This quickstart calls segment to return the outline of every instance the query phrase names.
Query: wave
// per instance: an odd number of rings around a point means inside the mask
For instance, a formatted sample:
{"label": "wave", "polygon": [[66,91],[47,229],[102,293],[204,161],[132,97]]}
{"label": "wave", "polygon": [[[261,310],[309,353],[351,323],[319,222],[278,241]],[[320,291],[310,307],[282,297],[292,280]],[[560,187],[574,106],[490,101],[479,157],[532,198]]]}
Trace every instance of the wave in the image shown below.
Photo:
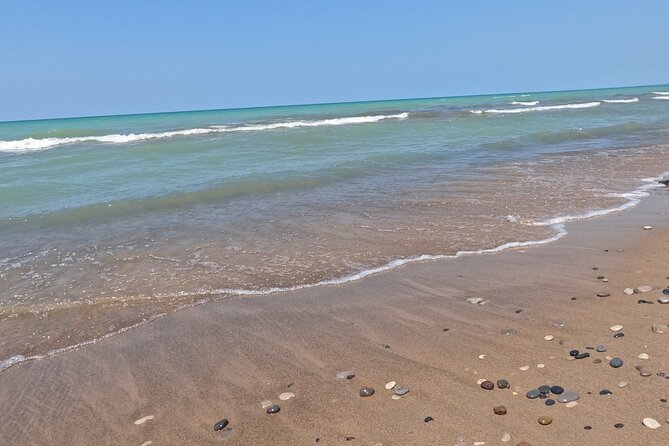
{"label": "wave", "polygon": [[219,133],[244,132],[311,127],[348,125],[372,123],[390,119],[406,119],[410,114],[405,112],[400,114],[382,115],[357,116],[308,121],[291,121],[262,124],[249,124],[237,126],[227,126],[221,125],[202,128],[195,128],[152,133],[126,134],[116,134],[93,136],[55,137],[45,138],[27,138],[19,140],[0,141],[0,152],[11,153],[22,153],[46,150],[60,145],[75,144],[87,142],[95,142],[113,144],[122,144],[146,140]]}
{"label": "wave", "polygon": [[[652,99],[663,100],[669,100],[669,95],[667,96],[658,96],[652,97]],[[669,94],[668,92],[667,94]]]}
{"label": "wave", "polygon": [[602,103],[596,100],[596,102],[578,103],[567,104],[547,106],[539,106],[522,108],[506,109],[471,110],[470,111],[471,113],[480,114],[510,114],[540,111],[550,111],[568,109],[575,109],[590,108],[598,106]]}
{"label": "wave", "polygon": [[[360,280],[366,277],[388,271],[407,264],[446,259],[454,259],[466,256],[492,254],[511,249],[549,244],[567,236],[566,223],[599,217],[626,210],[639,204],[642,198],[649,196],[652,189],[663,187],[658,181],[668,176],[668,171],[657,177],[642,179],[643,185],[631,192],[616,194],[612,194],[608,196],[623,198],[627,200],[624,204],[613,208],[591,211],[583,214],[562,216],[540,221],[526,221],[518,216],[513,215],[507,216],[507,221],[514,224],[522,224],[528,226],[550,226],[556,233],[546,239],[515,242],[510,242],[491,248],[484,248],[477,250],[459,251],[452,255],[440,254],[435,255],[429,254],[413,257],[393,260],[384,265],[337,278],[330,279],[310,284],[305,284],[288,287],[272,287],[256,290],[234,289],[227,288],[189,292],[184,291],[154,296],[158,298],[171,297],[203,297],[195,303],[183,305],[180,309],[192,307],[209,302],[215,297],[226,296],[253,296],[275,294],[281,292],[288,292],[324,286],[333,286]],[[139,327],[171,313],[162,313],[148,318],[143,321],[97,338],[69,346],[56,349],[42,355],[25,356],[21,355],[13,356],[0,361],[0,372],[23,362],[50,357],[96,343]]]}
{"label": "wave", "polygon": [[609,103],[631,103],[638,102],[640,98],[635,97],[634,98],[624,99],[603,99],[602,102]]}
{"label": "wave", "polygon": [[541,101],[513,101],[509,104],[516,105],[532,106],[537,104]]}
{"label": "wave", "polygon": [[653,94],[664,95],[669,95],[669,91],[659,91],[657,92],[653,92]]}

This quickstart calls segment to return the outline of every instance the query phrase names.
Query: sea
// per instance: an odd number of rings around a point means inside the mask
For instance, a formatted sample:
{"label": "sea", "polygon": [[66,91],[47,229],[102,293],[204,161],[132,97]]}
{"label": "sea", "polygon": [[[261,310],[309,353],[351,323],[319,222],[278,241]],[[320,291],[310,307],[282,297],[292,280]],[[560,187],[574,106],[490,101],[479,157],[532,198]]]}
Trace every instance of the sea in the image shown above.
{"label": "sea", "polygon": [[262,298],[266,294],[317,286],[337,286],[411,263],[473,255],[490,255],[503,250],[553,242],[568,234],[568,222],[623,211],[647,196],[669,169],[669,85],[643,87],[435,98],[0,122],[0,371],[25,361],[57,354],[120,334],[187,307],[233,298]]}

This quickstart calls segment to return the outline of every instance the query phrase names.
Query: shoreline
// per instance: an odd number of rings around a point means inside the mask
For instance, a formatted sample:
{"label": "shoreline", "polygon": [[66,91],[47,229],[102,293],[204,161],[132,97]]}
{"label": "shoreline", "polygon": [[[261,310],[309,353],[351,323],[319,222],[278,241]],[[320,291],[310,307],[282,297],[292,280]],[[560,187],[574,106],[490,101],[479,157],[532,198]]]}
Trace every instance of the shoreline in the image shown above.
{"label": "shoreline", "polygon": [[[275,293],[263,299],[228,299],[183,310],[110,339],[40,361],[30,361],[0,373],[0,395],[10,406],[0,417],[0,435],[12,444],[219,444],[290,444],[324,444],[471,444],[476,441],[499,445],[504,433],[510,433],[512,445],[525,440],[534,445],[558,444],[662,444],[669,436],[666,381],[657,376],[639,377],[634,364],[648,365],[654,372],[667,365],[669,349],[662,334],[651,332],[650,325],[669,319],[669,306],[636,304],[639,295],[625,296],[622,289],[650,283],[654,289],[640,298],[658,298],[667,283],[666,253],[669,248],[669,192],[661,188],[633,209],[604,218],[570,222],[570,237],[532,250],[512,249],[490,256],[462,256],[458,262],[421,262],[344,284]],[[525,398],[523,393],[543,383],[559,384],[580,393],[579,405],[570,409],[561,404],[551,407]],[[609,353],[591,353],[593,358],[570,361],[569,350],[601,343],[609,346]],[[510,380],[511,390],[485,391],[476,383],[481,378]],[[392,379],[411,390],[396,402],[383,385]],[[626,361],[618,370],[592,360],[616,355]],[[267,415],[259,403],[270,398],[282,408],[279,414]],[[622,323],[626,337],[613,339],[608,326]],[[656,431],[641,425],[642,417],[652,417],[662,424]],[[372,386],[377,393],[368,399],[358,397],[360,386]],[[213,424],[224,417],[231,423],[222,433],[213,431]],[[351,380],[336,380],[336,373],[351,369],[357,376]],[[548,426],[540,426],[535,419],[548,414],[555,420]],[[492,408],[501,404],[508,408],[507,416],[494,415]],[[276,397],[287,390],[297,395],[286,402]],[[597,394],[604,386],[614,392],[609,398]],[[470,297],[484,298],[485,305],[467,302]],[[649,353],[650,360],[636,359],[642,351]],[[615,386],[624,379],[630,383],[625,389]],[[134,423],[147,416],[155,416],[141,424]],[[626,426],[620,430],[612,426],[619,422]],[[545,334],[556,338],[545,342]],[[604,275],[608,283],[595,278]]]}
{"label": "shoreline", "polygon": [[0,374],[10,368],[25,362],[45,359],[103,341],[151,323],[158,319],[192,308],[221,301],[235,297],[250,296],[265,296],[314,288],[340,285],[361,280],[367,277],[387,272],[408,264],[454,259],[466,256],[500,253],[512,249],[546,245],[559,240],[569,234],[565,225],[574,222],[608,216],[635,207],[655,189],[665,187],[659,182],[669,176],[669,170],[653,177],[639,179],[640,186],[630,192],[615,194],[616,197],[623,198],[628,201],[616,207],[587,212],[579,215],[555,217],[542,221],[528,221],[516,220],[514,216],[507,216],[510,222],[531,226],[550,226],[556,234],[544,239],[510,242],[491,248],[483,248],[473,251],[459,251],[454,254],[425,254],[415,257],[395,259],[383,265],[366,269],[359,272],[317,282],[287,287],[275,287],[256,290],[232,289],[214,289],[202,293],[202,297],[214,299],[187,304],[173,312],[157,314],[145,320],[99,337],[56,349],[43,354],[29,356],[17,355],[0,360]]}

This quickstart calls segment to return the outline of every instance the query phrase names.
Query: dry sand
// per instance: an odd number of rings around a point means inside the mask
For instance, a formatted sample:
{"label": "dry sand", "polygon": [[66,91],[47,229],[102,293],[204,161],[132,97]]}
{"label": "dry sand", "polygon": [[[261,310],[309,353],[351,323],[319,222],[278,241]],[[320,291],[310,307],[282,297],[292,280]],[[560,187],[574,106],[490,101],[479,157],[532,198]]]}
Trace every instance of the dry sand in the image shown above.
{"label": "dry sand", "polygon": [[[185,310],[108,340],[48,359],[23,363],[0,374],[0,443],[8,445],[380,445],[517,444],[523,440],[536,445],[669,445],[669,393],[669,380],[655,375],[659,371],[669,373],[669,334],[652,333],[652,324],[669,322],[669,304],[637,305],[637,299],[657,300],[669,283],[669,191],[662,189],[630,211],[599,219],[569,224],[569,236],[551,245],[501,253],[410,265],[345,285],[219,302]],[[579,392],[578,405],[570,409],[559,403],[551,407],[525,397],[525,392],[547,382]],[[476,382],[481,379],[509,379],[512,389],[485,391]],[[410,393],[395,401],[383,385],[391,380],[410,388]],[[269,398],[282,407],[279,414],[267,415],[259,403]],[[652,284],[654,291],[627,297],[624,288]],[[591,358],[569,362],[571,348],[590,352]],[[662,426],[654,431],[641,424],[644,417],[657,419]],[[223,433],[214,431],[213,424],[224,417],[231,421]],[[623,358],[625,364],[616,370],[608,365],[607,356]],[[343,370],[355,371],[354,380],[337,380],[334,375]],[[362,386],[372,386],[377,392],[367,399],[357,395]],[[610,325],[622,324],[625,337],[613,339]],[[644,363],[653,374],[642,378],[634,367]],[[607,353],[585,350],[585,346],[607,345]],[[548,427],[536,422],[542,414],[554,418]],[[507,415],[494,415],[493,406],[506,405]],[[278,395],[289,390],[297,396],[281,402]],[[490,301],[484,305],[468,303],[470,296]],[[597,394],[606,387],[614,392],[607,397]],[[508,443],[500,442],[505,431],[512,436]],[[560,319],[567,323],[562,328],[551,325]],[[629,381],[627,388],[618,388],[619,381]],[[636,359],[644,351],[649,360]],[[138,425],[134,421],[153,415]],[[612,294],[600,299],[599,292]]]}

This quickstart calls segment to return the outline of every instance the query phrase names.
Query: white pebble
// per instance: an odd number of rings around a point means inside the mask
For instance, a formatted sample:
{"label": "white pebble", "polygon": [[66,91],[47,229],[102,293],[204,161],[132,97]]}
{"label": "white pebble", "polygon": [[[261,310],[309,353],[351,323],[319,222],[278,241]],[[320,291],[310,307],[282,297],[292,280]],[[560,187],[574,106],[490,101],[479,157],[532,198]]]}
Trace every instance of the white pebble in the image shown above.
{"label": "white pebble", "polygon": [[483,359],[487,356],[484,354],[482,354],[478,356],[479,359]]}
{"label": "white pebble", "polygon": [[647,360],[649,359],[649,355],[646,353],[642,353],[638,355],[638,358],[642,360]]}
{"label": "white pebble", "polygon": [[264,410],[265,409],[275,404],[270,400],[265,400],[261,402],[261,405]]}
{"label": "white pebble", "polygon": [[578,405],[578,402],[574,401],[571,401],[565,404],[565,406],[569,408],[576,407],[574,406]]}
{"label": "white pebble", "polygon": [[390,390],[392,389],[396,386],[396,382],[395,381],[391,381],[385,384],[385,389]]}
{"label": "white pebble", "polygon": [[521,366],[519,369],[522,371],[526,371],[529,370],[530,367],[527,365],[523,365],[525,366]]}
{"label": "white pebble", "polygon": [[618,324],[610,327],[610,330],[614,332],[617,332],[623,329],[623,326]]}
{"label": "white pebble", "polygon": [[473,443],[474,446],[485,446],[485,444],[487,443],[478,441]]}
{"label": "white pebble", "polygon": [[484,378],[480,379],[477,382],[478,385],[482,384],[484,382],[488,380],[486,379],[482,379]]}
{"label": "white pebble", "polygon": [[135,425],[140,425],[146,422],[147,421],[152,420],[155,418],[154,415],[149,415],[139,419],[134,422]]}
{"label": "white pebble", "polygon": [[651,429],[656,429],[660,427],[660,423],[656,420],[652,418],[644,418],[643,421],[642,421],[645,426]]}
{"label": "white pebble", "polygon": [[537,368],[544,368],[545,366],[545,364],[541,363],[539,364],[537,364]]}
{"label": "white pebble", "polygon": [[621,388],[622,388],[626,387],[629,383],[626,381],[622,381],[618,383],[618,387]]}
{"label": "white pebble", "polygon": [[649,285],[643,285],[636,288],[641,293],[649,292],[653,290],[653,287]]}
{"label": "white pebble", "polygon": [[390,397],[394,400],[398,400],[401,399],[401,396],[397,395],[394,395],[394,394]]}
{"label": "white pebble", "polygon": [[545,337],[544,335],[544,340],[547,341],[552,341],[554,338],[554,336],[550,335],[546,335]]}
{"label": "white pebble", "polygon": [[504,433],[501,439],[502,442],[509,442],[511,439],[511,435],[508,433]]}
{"label": "white pebble", "polygon": [[141,444],[143,445],[140,446],[150,446],[152,443],[152,441],[147,441]]}
{"label": "white pebble", "polygon": [[283,401],[285,401],[295,397],[295,394],[291,392],[284,392],[279,395],[279,399]]}
{"label": "white pebble", "polygon": [[472,298],[468,298],[467,301],[473,304],[478,304],[484,300],[482,298],[478,298],[474,297]]}
{"label": "white pebble", "polygon": [[644,226],[644,230],[648,230],[652,229],[652,226]]}
{"label": "white pebble", "polygon": [[627,288],[623,290],[623,293],[627,295],[631,295],[634,294],[634,289],[630,288]]}

